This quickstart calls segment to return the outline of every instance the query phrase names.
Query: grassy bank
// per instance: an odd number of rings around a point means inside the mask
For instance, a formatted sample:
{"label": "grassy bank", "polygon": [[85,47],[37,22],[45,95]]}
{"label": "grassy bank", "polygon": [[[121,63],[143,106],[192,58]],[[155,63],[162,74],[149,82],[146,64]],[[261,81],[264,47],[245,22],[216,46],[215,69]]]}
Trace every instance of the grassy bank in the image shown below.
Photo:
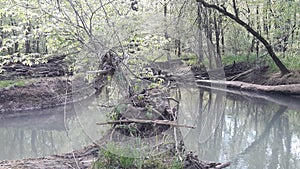
{"label": "grassy bank", "polygon": [[25,86],[26,83],[25,80],[3,80],[1,81],[0,82],[0,89],[5,88],[7,88],[17,86]]}
{"label": "grassy bank", "polygon": [[118,145],[110,143],[106,147],[100,150],[99,158],[94,164],[92,168],[95,169],[104,169],[102,168],[109,169],[119,168],[128,169],[141,169],[145,168],[150,169],[183,169],[183,163],[175,156],[173,152],[169,151],[156,155],[156,153],[148,152],[143,152],[136,148],[132,148],[131,146]]}
{"label": "grassy bank", "polygon": [[[272,72],[278,72],[279,70],[278,68],[270,56],[268,55],[261,56],[257,57],[258,56],[251,54],[253,55],[246,56],[248,55],[227,55],[222,57],[222,61],[223,65],[227,65],[231,64],[235,62],[246,62],[254,63],[256,62],[261,63],[263,62],[269,65],[269,71]],[[279,58],[283,63],[289,70],[299,70],[300,68],[300,56],[296,55],[288,55],[290,56],[284,55],[278,55]]]}

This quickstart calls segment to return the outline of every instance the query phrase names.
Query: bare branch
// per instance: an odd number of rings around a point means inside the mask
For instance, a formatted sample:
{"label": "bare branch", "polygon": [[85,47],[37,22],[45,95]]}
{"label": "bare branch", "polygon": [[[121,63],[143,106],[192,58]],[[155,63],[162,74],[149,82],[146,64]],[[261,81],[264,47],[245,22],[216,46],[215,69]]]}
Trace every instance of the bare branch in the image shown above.
{"label": "bare branch", "polygon": [[165,125],[169,125],[175,127],[182,127],[195,129],[197,127],[193,126],[180,124],[175,123],[177,122],[166,120],[150,120],[134,119],[125,119],[127,120],[122,120],[110,121],[102,123],[95,123],[98,125],[116,124],[133,123],[137,123],[154,124]]}

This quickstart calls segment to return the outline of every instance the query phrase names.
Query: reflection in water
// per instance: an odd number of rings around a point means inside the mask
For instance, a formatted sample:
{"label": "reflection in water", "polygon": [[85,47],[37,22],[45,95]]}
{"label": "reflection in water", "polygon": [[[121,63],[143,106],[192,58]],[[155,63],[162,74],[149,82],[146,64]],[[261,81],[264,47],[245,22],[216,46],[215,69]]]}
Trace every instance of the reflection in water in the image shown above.
{"label": "reflection in water", "polygon": [[20,112],[12,116],[7,113],[0,114],[0,133],[1,137],[0,142],[1,151],[0,156],[0,160],[19,159],[23,158],[47,156],[48,155],[64,153],[79,149],[97,139],[101,138],[101,136],[107,128],[105,127],[100,127],[96,126],[96,122],[105,119],[105,115],[109,110],[105,109],[101,109],[92,102],[96,99],[92,97],[87,100],[79,102],[74,105],[69,105],[50,109]]}
{"label": "reflection in water", "polygon": [[191,124],[192,121],[197,127],[195,130],[181,129],[184,134],[184,141],[186,144],[186,149],[196,151],[200,159],[211,161],[232,161],[231,168],[264,168],[268,169],[281,168],[287,169],[290,168],[300,168],[300,127],[299,123],[300,119],[300,109],[296,110],[292,110],[285,106],[280,105],[260,99],[256,99],[239,95],[234,95],[229,93],[213,92],[204,91],[203,89],[191,89],[181,88],[182,95],[179,122]]}
{"label": "reflection in water", "polygon": [[[300,168],[300,115],[299,102],[286,99],[273,97],[272,100],[283,104],[281,105],[261,99],[256,99],[246,96],[214,91],[209,92],[199,88],[188,87],[181,87],[180,91],[176,91],[176,99],[180,100],[180,106],[178,119],[180,124],[196,125],[197,129],[180,128],[186,146],[186,150],[191,150],[196,151],[200,159],[211,161],[232,161],[231,168],[262,168],[266,169],[281,168]],[[65,107],[61,107],[39,111],[35,111],[19,112],[18,116],[9,115],[4,113],[0,115],[0,145],[1,149],[0,160],[11,159],[17,159],[31,157],[38,157],[72,151],[91,143],[94,139],[99,139],[109,126],[95,126],[96,122],[105,121],[105,114],[111,110],[107,108],[99,108],[96,99],[92,97],[87,100]],[[112,100],[101,100],[108,105],[114,105],[118,98],[122,98],[122,91],[117,90],[117,88],[112,88],[107,92],[103,92],[103,95],[111,93]]]}

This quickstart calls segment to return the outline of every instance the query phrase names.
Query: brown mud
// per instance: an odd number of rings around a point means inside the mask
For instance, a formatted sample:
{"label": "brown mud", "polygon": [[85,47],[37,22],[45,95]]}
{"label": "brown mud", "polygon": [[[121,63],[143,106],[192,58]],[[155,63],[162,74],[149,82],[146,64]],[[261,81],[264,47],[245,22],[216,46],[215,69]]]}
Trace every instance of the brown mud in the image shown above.
{"label": "brown mud", "polygon": [[71,101],[70,97],[65,98],[64,95],[70,92],[72,87],[70,85],[67,78],[57,77],[52,78],[43,78],[35,79],[24,86],[18,86],[6,88],[0,90],[0,112],[11,111],[16,111],[34,109],[40,109],[44,108],[57,106],[67,102],[67,103]]}
{"label": "brown mud", "polygon": [[[88,97],[92,95],[94,91],[87,87],[83,84],[82,88],[79,90],[72,90],[72,81],[73,83],[72,77],[45,77],[43,78],[38,78],[27,80],[24,86],[13,86],[6,88],[0,89],[0,112],[4,113],[20,111],[38,109],[42,109],[55,107],[75,102],[79,101]],[[82,96],[80,97],[72,97],[74,96]]]}
{"label": "brown mud", "polygon": [[[253,84],[269,86],[282,85],[296,84],[300,84],[300,70],[294,70],[287,74],[282,76],[280,73],[272,73],[268,72],[268,66],[264,65],[255,65],[245,62],[240,62],[224,66],[223,68],[207,70],[204,66],[191,66],[191,70],[194,74],[196,79],[201,80],[208,80],[221,79],[225,77],[227,81],[237,81],[249,83]],[[220,77],[213,77],[217,75],[218,73]]]}
{"label": "brown mud", "polygon": [[10,160],[0,161],[0,168],[3,169],[72,169],[76,168],[83,169],[90,168],[91,165],[97,160],[99,152],[100,147],[96,144],[94,144],[81,149],[81,150],[59,155],[54,155],[46,157],[36,158],[32,158],[16,160]]}

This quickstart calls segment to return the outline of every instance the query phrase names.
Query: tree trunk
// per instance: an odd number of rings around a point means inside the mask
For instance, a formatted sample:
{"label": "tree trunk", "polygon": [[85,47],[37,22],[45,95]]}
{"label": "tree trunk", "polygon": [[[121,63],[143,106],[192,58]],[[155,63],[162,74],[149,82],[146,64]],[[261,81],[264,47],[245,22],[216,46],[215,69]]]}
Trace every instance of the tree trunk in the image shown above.
{"label": "tree trunk", "polygon": [[25,52],[26,54],[30,53],[31,47],[30,43],[29,36],[31,30],[30,29],[30,25],[28,25],[25,35],[26,36],[25,45]]}
{"label": "tree trunk", "polygon": [[[260,26],[259,11],[259,7],[257,4],[256,9],[256,28],[258,32],[260,30]],[[258,59],[259,55],[259,42],[257,39],[256,44],[256,56]]]}
{"label": "tree trunk", "polygon": [[209,62],[209,66],[208,64],[209,69],[213,69],[213,58],[214,58],[213,54],[213,50],[214,50],[212,46],[213,46],[212,33],[212,27],[211,10],[209,9],[207,9],[203,12],[205,12],[205,25],[206,41],[207,49],[208,47],[207,53],[208,57],[207,55]]}
{"label": "tree trunk", "polygon": [[36,41],[36,53],[40,53],[40,49],[39,44],[40,46],[40,42],[39,37]]}
{"label": "tree trunk", "polygon": [[[237,81],[231,81],[213,80],[196,80],[198,86],[212,86],[216,87],[217,86],[221,86],[221,89],[231,88],[234,89],[241,91],[251,91],[256,92],[282,94],[290,96],[292,95],[296,96],[300,94],[300,84],[281,85],[271,86],[261,85],[243,82]],[[223,87],[226,86],[225,88]]]}
{"label": "tree trunk", "polygon": [[166,1],[167,0],[164,0],[163,8],[164,10],[163,9],[164,13],[164,18],[165,22],[164,20],[165,24],[165,30],[166,28],[165,33],[165,38],[167,39],[168,38],[167,27],[167,22],[166,24],[167,20],[167,5],[168,5]]}
{"label": "tree trunk", "polygon": [[221,42],[222,50],[222,54],[225,54],[225,32],[224,34],[225,27],[223,27],[223,22],[219,23],[222,25],[220,25],[221,29]]}
{"label": "tree trunk", "polygon": [[196,0],[196,1],[201,3],[204,7],[209,8],[215,9],[216,10],[228,17],[235,21],[237,23],[242,26],[249,32],[254,36],[264,45],[268,52],[271,57],[277,66],[280,70],[282,75],[284,75],[290,73],[290,72],[286,67],[280,60],[276,55],[272,47],[267,40],[263,37],[256,31],[251,27],[243,21],[236,17],[236,16],[229,12],[225,9],[223,9],[216,5],[207,3],[203,0]]}
{"label": "tree trunk", "polygon": [[203,39],[202,32],[203,34],[202,30],[203,32],[202,21],[203,23],[202,16],[202,7],[200,3],[197,4],[198,9],[197,14],[198,12],[198,21],[197,19],[198,25],[198,49],[197,54],[198,52],[198,58],[200,63],[203,62],[204,58],[203,45]]}
{"label": "tree trunk", "polygon": [[221,23],[217,21],[217,18],[215,13],[214,15],[214,21],[215,31],[216,45],[216,49],[217,55],[220,59],[221,58],[220,45],[220,25],[217,23]]}
{"label": "tree trunk", "polygon": [[180,39],[175,39],[175,53],[179,58],[181,55],[181,43]]}

